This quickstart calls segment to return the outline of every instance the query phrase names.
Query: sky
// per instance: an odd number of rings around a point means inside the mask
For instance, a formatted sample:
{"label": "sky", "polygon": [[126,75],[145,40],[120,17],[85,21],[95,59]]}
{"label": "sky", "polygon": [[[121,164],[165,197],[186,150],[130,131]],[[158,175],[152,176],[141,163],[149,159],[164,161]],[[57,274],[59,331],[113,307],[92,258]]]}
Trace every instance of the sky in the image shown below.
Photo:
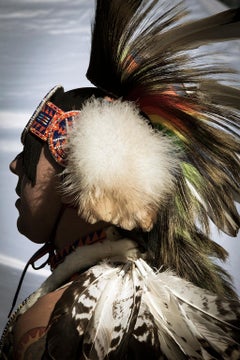
{"label": "sky", "polygon": [[[62,84],[66,90],[90,85],[85,76],[87,68],[90,48],[91,21],[94,9],[94,0],[40,0],[1,0],[0,5],[0,141],[0,195],[1,199],[0,216],[0,333],[3,327],[22,270],[25,264],[39,246],[31,243],[16,230],[16,222],[18,215],[15,205],[16,198],[15,189],[18,180],[9,170],[9,163],[22,148],[20,141],[20,134],[27,121],[44,95],[53,87],[58,84]],[[35,272],[30,269],[23,284],[19,299],[21,301],[38,286],[49,273],[48,268]]]}
{"label": "sky", "polygon": [[[60,84],[67,90],[78,87],[91,86],[85,76],[87,69],[89,57],[91,25],[94,8],[94,0],[1,0],[0,5],[0,142],[0,194],[1,198],[0,217],[0,265],[9,266],[17,271],[11,273],[14,285],[21,269],[28,259],[38,247],[18,233],[16,227],[17,211],[14,205],[16,198],[15,189],[17,181],[16,177],[9,172],[8,165],[10,161],[22,148],[19,140],[22,129],[44,95],[55,85]],[[227,266],[236,280],[236,284],[240,294],[239,260],[240,238],[231,239],[221,236],[219,241],[230,251],[230,259]],[[193,11],[191,17],[201,17],[226,8],[215,0],[187,0],[187,3]],[[230,54],[229,47],[221,46],[222,58],[237,66],[239,61],[239,43],[233,41]],[[6,288],[5,271],[0,272],[0,294]],[[6,294],[4,300],[0,300],[0,309],[5,309],[8,298]],[[40,271],[41,276],[45,276],[49,271]],[[29,292],[29,287],[24,289]]]}
{"label": "sky", "polygon": [[[72,0],[71,2],[63,0],[44,0],[39,1],[29,0],[9,0],[0,2],[0,44],[1,48],[0,59],[0,144],[1,198],[4,203],[1,207],[1,237],[9,239],[0,243],[1,251],[9,255],[13,251],[10,238],[19,238],[15,231],[16,213],[14,206],[14,191],[16,184],[16,179],[9,173],[8,166],[9,161],[21,150],[21,145],[19,140],[22,129],[43,96],[53,87],[58,84],[62,84],[67,89],[89,85],[85,77],[89,57],[91,24],[94,5],[93,0]],[[20,251],[22,240],[20,240],[21,245],[16,252],[25,261],[25,253]]]}

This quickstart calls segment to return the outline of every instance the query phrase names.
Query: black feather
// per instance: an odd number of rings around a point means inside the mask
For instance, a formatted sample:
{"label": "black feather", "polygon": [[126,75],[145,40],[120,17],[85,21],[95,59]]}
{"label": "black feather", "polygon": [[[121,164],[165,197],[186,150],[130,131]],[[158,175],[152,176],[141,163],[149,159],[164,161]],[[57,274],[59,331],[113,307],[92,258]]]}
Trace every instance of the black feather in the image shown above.
{"label": "black feather", "polygon": [[93,84],[114,96],[136,102],[141,110],[151,120],[153,127],[171,137],[182,150],[180,172],[176,177],[176,190],[159,211],[158,223],[149,236],[149,252],[153,257],[153,265],[170,267],[180,275],[203,287],[213,290],[220,294],[233,295],[230,279],[223,270],[212,261],[212,256],[224,260],[227,256],[226,251],[209,239],[209,223],[210,219],[222,230],[232,236],[236,236],[240,225],[240,218],[234,200],[239,198],[240,168],[240,143],[239,90],[221,83],[236,71],[226,65],[209,62],[209,47],[193,54],[192,50],[204,45],[240,38],[240,8],[232,9],[197,21],[187,21],[185,17],[186,13],[182,2],[171,3],[157,0],[141,1],[128,0],[123,3],[118,0],[112,1],[98,0],[93,32],[91,55],[87,76]]}

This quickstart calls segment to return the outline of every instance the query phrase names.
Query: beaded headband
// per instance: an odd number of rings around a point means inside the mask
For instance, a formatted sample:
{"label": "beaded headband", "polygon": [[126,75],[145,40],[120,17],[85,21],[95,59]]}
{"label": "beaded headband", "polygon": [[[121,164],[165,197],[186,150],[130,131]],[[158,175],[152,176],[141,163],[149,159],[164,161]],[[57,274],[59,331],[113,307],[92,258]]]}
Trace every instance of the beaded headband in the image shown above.
{"label": "beaded headband", "polygon": [[[49,149],[55,161],[64,168],[64,178],[61,184],[61,189],[72,205],[76,206],[84,219],[89,222],[93,223],[101,220],[129,230],[139,227],[146,231],[151,229],[155,221],[159,204],[164,203],[165,199],[174,187],[174,175],[178,170],[178,150],[175,144],[161,133],[154,131],[151,125],[135,102],[127,101],[120,99],[113,99],[105,94],[95,97],[92,88],[80,103],[75,102],[76,98],[70,95],[73,101],[68,104],[68,95],[64,94],[61,87],[57,86],[47,94],[34,113],[22,134],[22,141],[26,150],[26,155],[35,153],[28,146],[28,142],[37,139],[48,144]],[[34,185],[36,165],[29,175],[26,170],[26,174]],[[26,161],[26,168],[32,168],[33,161]],[[74,121],[77,116],[81,113],[81,121]],[[82,110],[74,111],[75,106]],[[175,154],[174,159],[171,154]]]}
{"label": "beaded headband", "polygon": [[43,141],[48,143],[50,151],[55,160],[59,165],[64,166],[66,165],[66,154],[64,149],[66,144],[67,139],[67,134],[69,127],[71,127],[73,122],[73,118],[81,112],[76,110],[65,112],[57,106],[50,101],[53,95],[62,87],[60,86],[56,86],[48,92],[34,112],[23,131],[21,137],[21,142],[25,144],[26,135],[30,132]]}

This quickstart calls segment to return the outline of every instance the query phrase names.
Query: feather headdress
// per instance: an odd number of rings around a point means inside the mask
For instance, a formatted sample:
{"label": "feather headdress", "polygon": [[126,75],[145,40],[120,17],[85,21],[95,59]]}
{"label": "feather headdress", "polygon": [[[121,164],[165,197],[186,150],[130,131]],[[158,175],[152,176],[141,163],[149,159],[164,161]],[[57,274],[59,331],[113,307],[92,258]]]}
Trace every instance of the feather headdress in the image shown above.
{"label": "feather headdress", "polygon": [[[92,98],[82,105],[79,114],[62,114],[63,127],[61,141],[67,133],[67,161],[64,173],[62,189],[66,199],[77,205],[80,213],[90,222],[105,220],[120,227],[119,232],[139,242],[139,233],[144,241],[144,256],[139,253],[139,247],[133,240],[121,239],[112,245],[108,241],[82,249],[68,256],[19,312],[22,313],[40,297],[62,284],[70,274],[89,266],[89,270],[80,275],[78,280],[68,285],[52,314],[47,332],[44,359],[61,358],[110,359],[139,358],[164,359],[240,359],[239,305],[228,275],[212,258],[226,259],[227,252],[208,237],[210,218],[219,229],[235,237],[240,225],[240,218],[234,201],[239,199],[240,161],[240,136],[239,107],[240,90],[223,83],[233,71],[221,65],[210,65],[190,51],[205,44],[240,38],[240,9],[230,10],[202,20],[184,22],[185,13],[181,2],[150,0],[97,0],[90,61],[87,77],[101,92],[100,99]],[[93,266],[105,257],[111,260]],[[60,119],[56,115],[51,131]],[[57,135],[57,147],[63,148]],[[56,104],[46,104],[58,111]],[[153,265],[162,271],[156,272],[152,270]]]}
{"label": "feather headdress", "polygon": [[203,224],[207,227],[205,216],[200,216],[205,210],[219,228],[234,236],[239,228],[239,218],[233,202],[235,193],[239,193],[239,120],[239,90],[226,87],[211,78],[214,73],[221,79],[222,74],[231,71],[219,66],[211,66],[207,64],[197,65],[192,57],[188,56],[186,51],[207,43],[227,40],[240,37],[240,10],[230,10],[206,19],[179,25],[179,19],[185,15],[180,4],[176,6],[169,5],[164,1],[126,1],[123,6],[121,1],[106,2],[101,0],[97,2],[95,25],[93,34],[91,60],[87,74],[90,81],[107,92],[123,99],[135,101],[139,107],[151,120],[153,126],[170,136],[183,149],[184,155],[180,165],[181,173],[178,177],[178,189],[174,195],[178,194],[181,204],[185,202],[181,193],[188,199],[188,215],[193,212],[198,214]]}
{"label": "feather headdress", "polygon": [[[205,63],[203,57],[189,51],[206,44],[240,38],[240,9],[230,10],[201,20],[184,22],[185,13],[182,2],[127,0],[123,2],[119,0],[110,1],[98,0],[96,4],[96,14],[93,29],[91,54],[87,77],[96,86],[111,97],[110,101],[91,102],[84,105],[79,118],[79,124],[69,135],[68,164],[65,171],[64,191],[73,199],[86,219],[90,221],[105,220],[126,229],[138,228],[150,231],[147,237],[148,250],[152,255],[152,264],[158,267],[163,265],[200,286],[231,296],[232,292],[227,274],[210,258],[215,257],[225,260],[227,254],[225,250],[208,238],[210,218],[219,229],[232,236],[237,236],[240,220],[235,202],[239,197],[240,164],[239,155],[240,146],[239,137],[239,102],[240,90],[222,83],[233,70],[220,65]],[[104,114],[119,107],[118,111],[104,118]],[[98,116],[90,111],[90,104],[94,106]],[[146,136],[141,135],[140,127],[145,129]],[[92,125],[95,134],[90,136]],[[134,113],[135,123],[129,113]],[[79,130],[81,137],[75,136]]]}

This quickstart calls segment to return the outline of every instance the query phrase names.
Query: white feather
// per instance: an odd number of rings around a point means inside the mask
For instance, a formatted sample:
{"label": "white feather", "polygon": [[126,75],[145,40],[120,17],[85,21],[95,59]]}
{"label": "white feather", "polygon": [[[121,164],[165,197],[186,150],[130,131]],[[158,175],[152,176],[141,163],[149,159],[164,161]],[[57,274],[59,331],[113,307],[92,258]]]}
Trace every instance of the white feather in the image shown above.
{"label": "white feather", "polygon": [[[119,239],[115,241],[106,239],[105,241],[96,243],[88,246],[80,247],[66,257],[61,265],[56,268],[53,272],[31,296],[28,299],[25,305],[20,310],[21,315],[28,309],[34,305],[39,298],[56,289],[60,286],[75,273],[81,270],[91,266],[105,259],[110,259],[114,260],[118,259],[122,261],[130,258],[137,259],[139,251],[135,242],[129,239]],[[111,239],[111,231],[108,231]]]}
{"label": "white feather", "polygon": [[65,172],[65,178],[63,186],[63,191],[78,207],[82,215],[89,221],[94,222],[98,220],[103,220],[117,225],[128,230],[139,226],[145,230],[149,230],[153,225],[159,205],[165,201],[165,197],[173,190],[175,173],[178,166],[178,151],[175,145],[166,137],[149,126],[133,103],[120,101],[109,102],[93,98],[84,105],[80,114],[75,120],[68,137],[68,162]]}
{"label": "white feather", "polygon": [[[101,264],[92,269],[98,269],[99,276],[97,280],[101,286],[102,290],[95,299],[95,311],[90,311],[92,317],[88,317],[89,321],[84,331],[85,359],[104,359],[112,353],[119,351],[119,347],[126,346],[125,338],[133,336],[140,342],[145,342],[156,348],[159,342],[160,350],[169,360],[192,358],[208,360],[212,358],[213,351],[224,359],[232,359],[236,355],[237,360],[240,355],[240,344],[231,336],[235,331],[239,332],[240,328],[232,325],[229,321],[239,319],[240,306],[235,308],[236,314],[230,307],[235,303],[225,300],[220,306],[220,300],[204,290],[198,288],[170,272],[155,273],[142,258],[138,260],[121,265]],[[225,314],[220,314],[224,307]],[[112,268],[112,273],[107,272]],[[126,347],[123,351],[128,351]]]}
{"label": "white feather", "polygon": [[[163,354],[170,360],[190,358],[208,360],[215,356],[225,359],[240,359],[240,345],[239,341],[240,327],[240,305],[238,301],[222,300],[203,289],[199,288],[167,271],[161,273],[153,271],[151,267],[136,253],[136,244],[130,240],[122,239],[123,240],[112,241],[113,245],[110,254],[111,263],[104,262],[91,267],[84,275],[80,294],[77,290],[72,306],[71,316],[75,320],[78,333],[83,337],[85,359],[104,359],[110,354],[115,354],[121,351],[128,351],[127,339],[133,337],[140,343],[146,343],[158,352]],[[44,284],[53,288],[52,279],[57,279],[56,273]],[[68,261],[59,266],[66,270],[69,263]],[[110,243],[106,242],[104,249],[105,253]],[[85,248],[93,249],[94,244]]]}
{"label": "white feather", "polygon": [[[168,359],[176,360],[176,351],[180,348],[183,354],[199,359],[208,359],[202,355],[205,351],[202,342],[208,342],[211,347],[219,354],[224,354],[231,345],[238,348],[238,356],[240,356],[240,344],[235,341],[231,336],[231,332],[236,331],[240,332],[240,328],[230,324],[230,320],[235,320],[240,318],[240,307],[236,302],[235,313],[232,309],[227,300],[222,301],[205,290],[199,288],[180,278],[169,272],[156,273],[149,267],[145,261],[140,259],[136,261],[137,267],[141,274],[144,282],[145,291],[143,297],[148,307],[149,311],[153,314],[154,320],[158,326],[161,346],[162,351],[167,355]],[[168,349],[173,340],[176,345],[173,349]],[[228,358],[226,353],[224,359]]]}
{"label": "white feather", "polygon": [[[96,354],[95,358],[103,359],[108,352],[111,344],[111,337],[114,326],[113,309],[112,304],[112,300],[115,296],[119,286],[119,277],[117,277],[115,281],[108,281],[105,286],[96,304],[96,308],[94,314],[89,322],[86,332],[85,340],[84,345],[89,342],[91,345],[90,354],[95,350]],[[90,355],[85,352],[86,356],[90,358],[95,357]]]}
{"label": "white feather", "polygon": [[[98,304],[98,302],[104,292],[106,287],[108,287],[109,281],[115,273],[116,271],[113,267],[109,267],[108,265],[103,263],[100,267],[96,266],[88,271],[88,276],[86,280],[82,286],[83,290],[79,296],[77,293],[75,300],[75,304],[72,311],[72,316],[77,322],[77,330],[80,336],[86,332],[86,322],[90,322],[92,317],[95,316],[96,309]],[[81,311],[78,311],[80,307]]]}
{"label": "white feather", "polygon": [[[84,354],[87,359],[103,359],[110,353],[117,350],[118,346],[128,334],[131,334],[134,328],[140,304],[141,292],[139,281],[135,276],[136,274],[131,272],[130,269],[133,265],[132,263],[126,263],[122,268],[116,267],[114,272],[104,287],[102,293],[99,298],[93,315],[85,331],[84,346],[89,345],[87,347],[88,351],[84,351]],[[102,268],[100,264],[99,268]]]}

